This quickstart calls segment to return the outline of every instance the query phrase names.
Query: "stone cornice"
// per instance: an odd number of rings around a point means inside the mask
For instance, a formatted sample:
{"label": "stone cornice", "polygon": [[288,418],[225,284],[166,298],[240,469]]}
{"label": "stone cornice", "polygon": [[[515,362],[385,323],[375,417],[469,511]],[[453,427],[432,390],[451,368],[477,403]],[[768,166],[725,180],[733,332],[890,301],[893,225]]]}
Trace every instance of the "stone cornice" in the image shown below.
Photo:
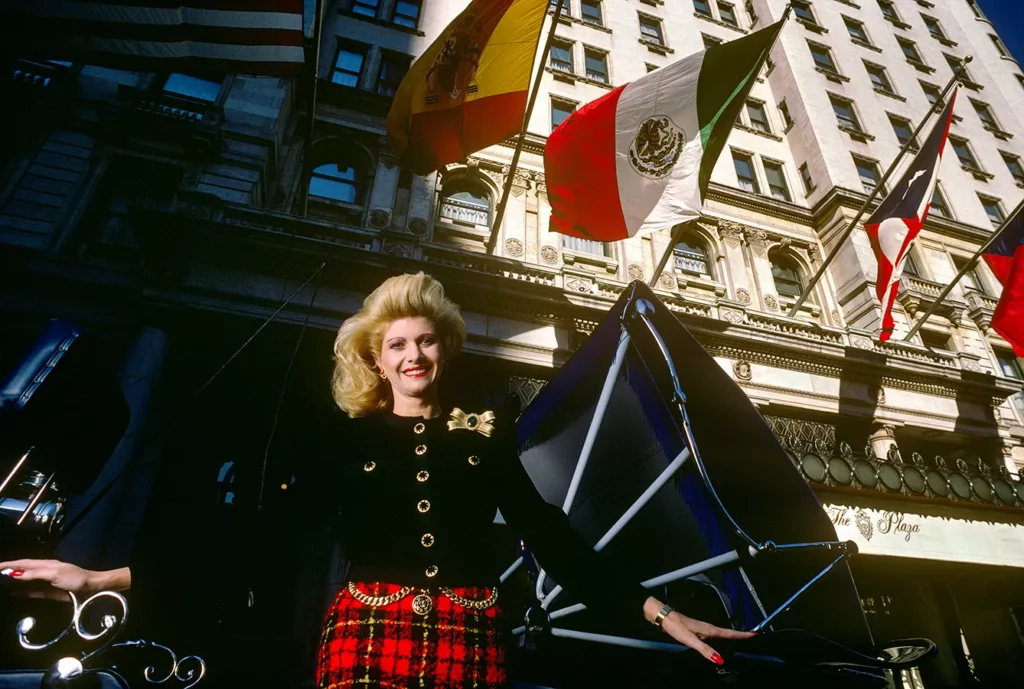
{"label": "stone cornice", "polygon": [[[830,220],[840,206],[857,210],[868,196],[866,194],[839,187],[834,187],[812,208],[813,223],[814,227],[821,227]],[[986,230],[954,220],[935,215],[929,215],[924,228],[938,235],[979,245],[985,242],[991,235],[991,230]],[[868,207],[865,217],[879,204],[875,203]]]}
{"label": "stone cornice", "polygon": [[[561,284],[562,274],[553,269],[423,241],[412,235],[401,240],[411,250],[393,255],[380,250],[383,238],[376,232],[234,206],[208,207],[180,206],[177,212],[136,209],[148,283],[176,295],[177,307],[193,308],[190,291],[200,290],[206,298],[220,297],[219,310],[233,311],[235,302],[250,310],[255,303],[273,307],[272,302],[237,291],[240,274],[253,274],[302,281],[324,260],[329,264],[322,277],[324,290],[369,291],[388,275],[426,269],[443,281],[454,298],[469,311],[504,316],[530,323],[550,325],[571,333],[578,329],[577,323],[599,321],[627,285],[609,277],[600,277],[592,293],[574,294]],[[1018,388],[1003,378],[936,364],[925,357],[902,357],[900,351],[869,350],[846,344],[851,335],[842,330],[758,312],[745,319],[725,318],[725,310],[742,315],[742,309],[725,304],[696,302],[685,295],[659,291],[659,295],[708,349],[719,356],[753,361],[780,368],[854,380],[937,395],[982,400],[1007,397]],[[212,266],[226,275],[220,283],[191,288],[188,277],[196,265]],[[349,315],[321,303],[316,314],[339,320]],[[304,306],[298,302],[289,309],[301,311]],[[551,351],[556,359],[567,352]]]}

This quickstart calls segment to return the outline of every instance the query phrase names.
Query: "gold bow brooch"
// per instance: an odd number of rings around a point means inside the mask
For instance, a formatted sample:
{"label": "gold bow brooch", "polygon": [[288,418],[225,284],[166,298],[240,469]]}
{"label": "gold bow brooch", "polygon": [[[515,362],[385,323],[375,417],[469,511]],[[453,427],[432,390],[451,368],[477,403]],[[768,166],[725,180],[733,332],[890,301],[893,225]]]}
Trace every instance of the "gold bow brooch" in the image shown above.
{"label": "gold bow brooch", "polygon": [[448,424],[448,430],[467,430],[479,432],[486,437],[490,437],[494,429],[493,422],[495,418],[493,411],[485,411],[481,413],[466,413],[457,407],[452,410]]}

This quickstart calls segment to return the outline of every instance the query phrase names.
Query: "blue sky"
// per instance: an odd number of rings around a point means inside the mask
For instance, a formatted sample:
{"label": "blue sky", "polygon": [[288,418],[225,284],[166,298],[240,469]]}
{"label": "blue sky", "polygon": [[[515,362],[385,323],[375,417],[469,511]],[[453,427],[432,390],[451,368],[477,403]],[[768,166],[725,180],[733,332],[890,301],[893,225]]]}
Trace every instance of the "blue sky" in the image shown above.
{"label": "blue sky", "polygon": [[1015,57],[1024,64],[1024,18],[1022,14],[1021,0],[979,0],[979,4],[985,14],[997,29],[1000,37]]}

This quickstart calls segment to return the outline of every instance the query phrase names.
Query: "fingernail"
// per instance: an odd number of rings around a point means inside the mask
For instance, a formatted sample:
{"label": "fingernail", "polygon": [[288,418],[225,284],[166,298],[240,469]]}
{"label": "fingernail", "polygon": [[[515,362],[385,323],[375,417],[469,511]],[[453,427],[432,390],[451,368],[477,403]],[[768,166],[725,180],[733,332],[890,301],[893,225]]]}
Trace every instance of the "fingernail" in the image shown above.
{"label": "fingernail", "polygon": [[25,570],[21,569],[14,569],[9,575],[9,576],[14,577],[18,577],[22,576],[25,572]]}
{"label": "fingernail", "polygon": [[10,576],[10,575],[14,570],[11,568],[5,568],[2,570],[0,570],[0,575],[6,576]]}
{"label": "fingernail", "polygon": [[724,660],[721,655],[716,652],[713,652],[710,657],[713,662],[718,665],[724,665]]}

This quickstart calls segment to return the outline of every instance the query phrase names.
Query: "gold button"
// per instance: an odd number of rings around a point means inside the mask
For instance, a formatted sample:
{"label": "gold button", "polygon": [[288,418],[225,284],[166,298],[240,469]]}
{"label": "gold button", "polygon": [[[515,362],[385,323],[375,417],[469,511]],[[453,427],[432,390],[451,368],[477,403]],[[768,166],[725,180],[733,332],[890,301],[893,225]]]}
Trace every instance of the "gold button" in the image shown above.
{"label": "gold button", "polygon": [[417,510],[421,513],[427,513],[430,509],[430,502],[424,499],[418,502],[417,506]]}
{"label": "gold button", "polygon": [[374,470],[377,464],[373,461],[369,461],[365,463],[363,468],[365,472],[370,472]]}
{"label": "gold button", "polygon": [[431,547],[434,543],[435,540],[433,535],[429,533],[425,533],[421,538],[421,545],[426,548]]}
{"label": "gold button", "polygon": [[468,458],[468,463],[472,466],[476,466],[480,464],[480,458],[477,456],[473,455]]}
{"label": "gold button", "polygon": [[416,447],[415,450],[416,455],[420,456],[424,455],[427,451],[427,446],[422,444]]}
{"label": "gold button", "polygon": [[419,482],[426,482],[429,478],[429,472],[425,470],[420,470],[416,475],[416,480]]}
{"label": "gold button", "polygon": [[436,576],[438,572],[438,567],[435,565],[430,565],[425,571],[425,575],[429,578]]}
{"label": "gold button", "polygon": [[420,422],[415,425],[413,429],[415,434],[421,434],[425,431],[426,427],[424,423]]}

